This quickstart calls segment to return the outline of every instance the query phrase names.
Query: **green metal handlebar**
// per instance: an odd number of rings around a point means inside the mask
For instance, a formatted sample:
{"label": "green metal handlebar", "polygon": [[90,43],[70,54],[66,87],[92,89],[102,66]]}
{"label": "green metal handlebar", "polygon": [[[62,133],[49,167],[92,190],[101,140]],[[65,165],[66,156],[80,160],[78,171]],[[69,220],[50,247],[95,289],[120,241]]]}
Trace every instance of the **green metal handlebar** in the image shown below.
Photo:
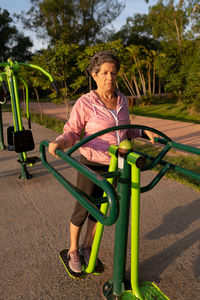
{"label": "green metal handlebar", "polygon": [[78,171],[84,175],[101,188],[105,191],[107,198],[109,209],[109,215],[107,216],[102,213],[90,200],[86,194],[81,193],[81,191],[67,180],[59,173],[48,163],[46,158],[45,147],[49,146],[49,141],[44,141],[40,143],[40,153],[41,161],[44,166],[49,172],[53,174],[56,179],[86,208],[86,210],[90,213],[101,223],[104,225],[110,226],[114,224],[118,218],[119,210],[118,198],[114,188],[106,179],[101,176],[77,161],[71,157],[66,153],[58,149],[55,152],[58,156]]}
{"label": "green metal handlebar", "polygon": [[40,71],[46,75],[50,80],[52,83],[54,81],[53,77],[46,71],[41,67],[33,64],[21,63],[18,64],[20,65],[34,68]]}
{"label": "green metal handlebar", "polygon": [[151,163],[147,165],[142,168],[142,171],[151,169],[161,161],[162,159],[171,148],[172,147],[170,143],[173,141],[168,137],[168,136],[161,132],[151,127],[140,125],[118,125],[120,126],[111,127],[104,130],[98,132],[86,138],[78,143],[72,147],[66,152],[68,156],[69,155],[70,155],[80,147],[91,140],[106,133],[113,131],[121,130],[126,129],[138,129],[150,131],[155,133],[164,139],[157,139],[157,142],[161,142],[159,141],[161,140],[165,142],[165,146],[157,156],[152,159]]}
{"label": "green metal handlebar", "polygon": [[69,155],[70,155],[83,145],[90,141],[91,140],[97,137],[112,131],[114,131],[126,129],[138,129],[147,130],[155,133],[162,137],[166,142],[167,145],[167,143],[172,141],[170,138],[163,133],[153,128],[147,126],[139,125],[118,125],[120,126],[116,126],[105,129],[94,134],[84,139],[69,149],[66,153]]}
{"label": "green metal handlebar", "polygon": [[[190,146],[182,144],[172,141],[168,143],[170,144],[169,145],[173,148],[179,149],[184,151],[199,155],[200,155],[200,149],[198,148],[197,148]],[[158,138],[155,138],[155,141],[162,144],[166,145],[166,140]]]}
{"label": "green metal handlebar", "polygon": [[43,73],[48,77],[49,77],[50,81],[53,82],[54,80],[52,76],[46,71],[41,67],[36,65],[24,63],[13,62],[10,59],[8,62],[4,62],[0,63],[1,68],[2,67],[5,67],[10,65],[12,63],[12,65],[18,64],[19,65],[30,67],[40,70]]}
{"label": "green metal handlebar", "polygon": [[[142,168],[141,171],[143,171],[151,169],[156,165],[162,161],[162,159],[171,148],[171,144],[169,144],[173,141],[167,136],[163,133],[153,128],[141,125],[122,125],[118,126],[112,127],[98,132],[84,139],[69,149],[66,153],[69,156],[80,147],[88,142],[93,139],[106,133],[113,131],[127,129],[138,129],[150,131],[155,133],[159,135],[163,139],[159,138],[155,139],[158,143],[159,142],[165,143],[165,146],[157,156],[150,159],[151,163],[150,163]],[[163,169],[159,173],[149,184],[141,188],[141,192],[144,192],[149,190],[153,188],[160,180],[168,170],[170,168],[168,164],[164,165]]]}
{"label": "green metal handlebar", "polygon": [[32,64],[23,63],[13,62],[9,59],[9,61],[7,62],[0,63],[0,67],[6,67],[12,64],[12,66],[14,65],[18,66],[22,65],[20,66],[30,67],[36,69],[40,71],[47,76],[50,80],[57,94],[60,94],[58,87],[57,87],[55,82],[52,76],[45,70],[42,67]]}
{"label": "green metal handlebar", "polygon": [[159,135],[160,137],[153,138],[155,142],[165,145],[165,146],[157,156],[155,157],[143,153],[139,153],[147,158],[152,162],[144,166],[140,171],[150,170],[158,164],[162,165],[163,167],[161,170],[150,183],[140,189],[141,193],[145,192],[152,189],[160,180],[166,173],[170,169],[191,177],[195,179],[200,180],[200,175],[194,172],[175,165],[171,163],[164,161],[163,158],[166,154],[171,148],[175,148],[199,155],[200,155],[200,149],[195,148],[190,146],[184,145],[174,142],[167,136],[163,133],[153,128],[141,125],[120,125],[103,130],[96,133],[86,138],[78,143],[67,151],[67,155],[70,155],[80,147],[91,140],[99,136],[109,132],[124,129],[138,129],[147,130],[155,133]]}
{"label": "green metal handlebar", "polygon": [[140,192],[142,193],[151,190],[170,169],[187,176],[200,181],[200,174],[196,173],[192,171],[163,160],[164,152],[167,152],[167,148],[174,148],[198,155],[200,155],[200,149],[191,146],[185,145],[171,141],[168,142],[164,139],[158,138],[154,138],[155,142],[168,146],[165,148],[163,150],[156,158],[150,155],[139,152],[138,153],[142,155],[149,160],[153,162],[152,163],[148,165],[148,169],[146,166],[140,170],[143,171],[149,169],[149,166],[152,166],[152,169],[156,164],[156,162],[160,164],[162,168],[155,178],[151,181],[148,185],[141,187]]}
{"label": "green metal handlebar", "polygon": [[23,63],[19,63],[19,65],[30,67],[34,68],[40,71],[46,75],[50,80],[52,84],[52,85],[55,90],[57,94],[60,94],[59,90],[52,76],[45,70],[41,67],[36,65]]}

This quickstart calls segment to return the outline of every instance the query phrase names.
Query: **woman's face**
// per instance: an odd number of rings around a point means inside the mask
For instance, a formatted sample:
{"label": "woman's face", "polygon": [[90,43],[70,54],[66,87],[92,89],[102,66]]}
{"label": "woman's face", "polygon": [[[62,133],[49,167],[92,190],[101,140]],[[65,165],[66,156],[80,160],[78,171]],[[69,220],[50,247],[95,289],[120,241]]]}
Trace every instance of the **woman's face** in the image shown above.
{"label": "woman's face", "polygon": [[117,69],[115,64],[113,63],[106,63],[108,62],[101,64],[99,72],[96,74],[97,73],[92,73],[93,78],[96,82],[98,90],[102,91],[103,92],[113,92],[114,90],[117,78]]}

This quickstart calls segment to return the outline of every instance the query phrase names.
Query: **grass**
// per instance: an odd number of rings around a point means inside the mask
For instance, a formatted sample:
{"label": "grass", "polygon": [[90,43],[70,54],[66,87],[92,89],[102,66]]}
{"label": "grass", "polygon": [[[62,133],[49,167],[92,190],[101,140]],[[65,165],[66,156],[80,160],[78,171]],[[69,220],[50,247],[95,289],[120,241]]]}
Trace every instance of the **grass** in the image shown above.
{"label": "grass", "polygon": [[1,107],[3,112],[11,112],[12,111],[11,106],[12,105],[7,104],[3,104]]}
{"label": "grass", "polygon": [[[43,115],[41,119],[41,117],[40,114],[33,112],[30,113],[31,117],[31,121],[32,121],[45,127],[53,130],[61,134],[63,131],[63,127],[65,123],[61,120],[56,118],[50,117],[46,115]],[[21,114],[23,115],[21,116],[26,117],[26,114],[24,113]]]}
{"label": "grass", "polygon": [[196,123],[200,123],[200,112],[195,112],[193,111],[185,105],[183,104],[178,104],[176,99],[169,99],[163,98],[155,100],[151,105],[142,106],[142,105],[138,106],[138,105],[134,106],[133,110],[133,114],[138,115],[144,116],[153,117],[164,119],[174,120],[188,122]]}

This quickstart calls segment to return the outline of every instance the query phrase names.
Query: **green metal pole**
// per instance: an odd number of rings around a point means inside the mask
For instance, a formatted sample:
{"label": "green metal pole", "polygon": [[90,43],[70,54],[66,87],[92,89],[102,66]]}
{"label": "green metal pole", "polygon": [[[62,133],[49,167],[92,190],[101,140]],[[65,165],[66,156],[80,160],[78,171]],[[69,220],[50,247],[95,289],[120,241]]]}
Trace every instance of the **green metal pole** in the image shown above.
{"label": "green metal pole", "polygon": [[[92,247],[90,257],[89,263],[87,269],[86,267],[86,272],[89,273],[90,273],[94,272],[96,260],[97,258],[100,245],[102,236],[103,234],[104,225],[98,222],[97,225]],[[109,167],[109,172],[113,172],[115,171],[117,167],[117,163],[118,159],[116,155],[116,154],[118,147],[114,146],[112,146],[109,152],[110,156],[111,154],[111,159]],[[100,211],[105,215],[106,215],[108,208],[108,203],[102,203]],[[112,184],[113,184],[114,178],[110,178],[106,179]],[[103,197],[105,197],[106,196],[104,192]]]}
{"label": "green metal pole", "polygon": [[120,210],[118,219],[116,223],[115,230],[115,240],[114,255],[113,278],[113,299],[121,299],[119,298],[124,289],[124,283],[126,260],[127,245],[128,229],[129,219],[130,197],[130,182],[131,168],[127,161],[127,155],[132,149],[132,145],[130,141],[127,140],[120,142],[119,149],[118,167],[122,173],[118,179],[117,188],[117,192],[119,199]]}
{"label": "green metal pole", "polygon": [[[23,130],[23,125],[22,121],[20,105],[18,89],[17,77],[16,77],[14,73],[13,75],[14,91],[15,95],[15,99],[17,114],[18,123],[19,125],[19,129],[20,131]],[[24,161],[26,161],[27,157],[27,156],[26,152],[22,152],[20,156],[20,159],[22,154],[23,160]],[[26,167],[24,164],[23,167],[24,168],[26,169]]]}
{"label": "green metal pole", "polygon": [[144,296],[140,290],[139,285],[138,271],[139,267],[139,239],[140,217],[140,170],[136,165],[137,160],[141,157],[139,155],[135,153],[130,153],[128,157],[128,161],[131,165],[131,280],[132,292],[138,299],[143,300],[144,300]]}
{"label": "green metal pole", "polygon": [[17,83],[17,79],[14,73],[13,76],[13,81],[14,91],[15,97],[15,101],[17,116],[19,127],[20,132],[22,129],[23,131],[23,126],[22,122],[21,113],[19,101],[18,87]]}
{"label": "green metal pole", "polygon": [[[0,104],[0,150],[4,150],[5,148],[4,142],[3,127],[3,123],[2,110],[2,106],[3,102],[1,103]],[[0,74],[0,82],[2,85],[3,78],[2,74]]]}
{"label": "green metal pole", "polygon": [[17,114],[16,104],[15,99],[14,86],[13,82],[13,78],[12,73],[8,78],[8,84],[10,92],[11,98],[11,104],[13,116],[13,122],[15,131],[19,131],[19,126]]}
{"label": "green metal pole", "polygon": [[[18,131],[23,129],[22,121],[20,112],[19,103],[19,98],[17,98],[18,94],[16,79],[15,75],[13,74],[12,65],[10,66],[6,66],[6,68],[8,79],[8,84],[10,92],[11,98],[11,103],[13,115],[13,119],[15,131]],[[28,173],[26,169],[26,165],[24,164],[20,164],[21,170],[20,179],[28,179]],[[24,161],[26,158],[26,153],[19,153],[19,156],[20,160]]]}
{"label": "green metal pole", "polygon": [[0,103],[0,150],[4,150],[5,149],[4,140],[3,129],[2,114],[2,106]]}
{"label": "green metal pole", "polygon": [[30,118],[29,109],[29,93],[28,86],[25,80],[20,76],[18,78],[21,80],[25,87],[26,93],[26,113],[28,120]]}

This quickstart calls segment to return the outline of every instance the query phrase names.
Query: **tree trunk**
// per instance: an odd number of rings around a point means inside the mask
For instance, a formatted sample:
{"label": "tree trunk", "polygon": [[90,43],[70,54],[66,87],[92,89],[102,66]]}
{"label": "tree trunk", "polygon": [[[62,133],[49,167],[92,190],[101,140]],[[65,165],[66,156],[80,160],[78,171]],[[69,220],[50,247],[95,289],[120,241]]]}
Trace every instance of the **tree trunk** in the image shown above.
{"label": "tree trunk", "polygon": [[133,76],[133,82],[134,82],[137,94],[137,97],[140,98],[141,98],[140,92],[138,86],[137,81],[135,76]]}
{"label": "tree trunk", "polygon": [[34,86],[34,89],[36,96],[37,101],[39,105],[40,113],[40,117],[42,123],[43,120],[43,109],[39,99],[39,95],[37,90]]}
{"label": "tree trunk", "polygon": [[155,94],[155,62],[153,65],[153,89],[152,92],[154,96]]}
{"label": "tree trunk", "polygon": [[148,70],[148,91],[151,96],[151,67],[149,63]]}
{"label": "tree trunk", "polygon": [[142,83],[143,93],[145,97],[146,95],[146,86],[145,79],[143,73],[141,73],[142,79]]}
{"label": "tree trunk", "polygon": [[161,96],[161,85],[160,76],[159,78],[159,89],[158,93],[159,95],[159,99]]}
{"label": "tree trunk", "polygon": [[136,95],[132,85],[131,84],[125,73],[123,74],[125,78],[127,83],[131,90],[133,95],[135,96]]}
{"label": "tree trunk", "polygon": [[178,105],[182,104],[181,103],[181,93],[182,93],[180,89],[178,92]]}
{"label": "tree trunk", "polygon": [[133,93],[131,89],[126,81],[126,79],[123,75],[125,74],[123,74],[122,77],[121,77],[124,83],[129,91],[132,96],[133,94]]}
{"label": "tree trunk", "polygon": [[65,98],[66,114],[67,120],[69,119],[70,114],[70,110],[69,99],[67,98]]}
{"label": "tree trunk", "polygon": [[136,66],[138,71],[142,86],[143,90],[143,94],[146,95],[146,88],[144,76],[139,67],[137,60],[135,56],[133,56]]}

